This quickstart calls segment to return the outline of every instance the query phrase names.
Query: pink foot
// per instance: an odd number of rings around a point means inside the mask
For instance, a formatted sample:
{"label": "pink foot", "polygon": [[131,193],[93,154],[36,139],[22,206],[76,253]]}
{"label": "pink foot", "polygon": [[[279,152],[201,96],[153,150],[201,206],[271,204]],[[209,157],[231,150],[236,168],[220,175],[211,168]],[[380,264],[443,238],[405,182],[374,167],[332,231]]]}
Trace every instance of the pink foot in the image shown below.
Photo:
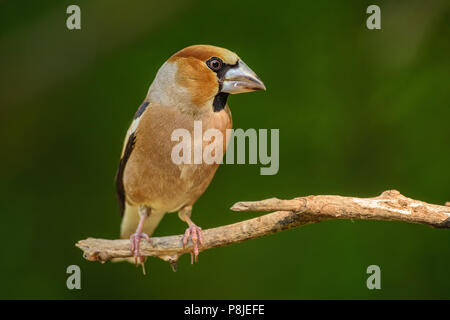
{"label": "pink foot", "polygon": [[193,255],[191,254],[191,264],[194,262],[192,258],[195,257],[195,262],[199,261],[198,260],[199,251],[198,244],[203,245],[202,229],[194,224],[191,224],[186,230],[185,234],[183,238],[183,248],[185,248],[188,242],[189,236],[191,236],[191,238],[193,245]]}
{"label": "pink foot", "polygon": [[[131,248],[131,250],[135,258],[135,262],[137,266],[138,264],[138,259],[140,264],[144,267],[145,257],[142,257],[139,252],[140,243],[141,239],[146,239],[144,240],[150,241],[150,239],[148,235],[144,233],[135,233],[130,236]],[[145,268],[144,270],[144,275],[145,273]]]}

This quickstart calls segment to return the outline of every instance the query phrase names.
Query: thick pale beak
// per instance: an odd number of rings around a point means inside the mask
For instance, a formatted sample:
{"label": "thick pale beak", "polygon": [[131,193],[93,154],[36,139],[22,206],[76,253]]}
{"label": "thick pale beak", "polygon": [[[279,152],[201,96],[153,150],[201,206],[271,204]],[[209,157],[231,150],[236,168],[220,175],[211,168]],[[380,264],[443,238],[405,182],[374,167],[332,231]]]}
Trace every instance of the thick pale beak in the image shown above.
{"label": "thick pale beak", "polygon": [[239,60],[237,66],[231,68],[225,73],[221,91],[227,93],[234,94],[254,91],[259,90],[267,90],[264,84],[259,78],[243,61]]}

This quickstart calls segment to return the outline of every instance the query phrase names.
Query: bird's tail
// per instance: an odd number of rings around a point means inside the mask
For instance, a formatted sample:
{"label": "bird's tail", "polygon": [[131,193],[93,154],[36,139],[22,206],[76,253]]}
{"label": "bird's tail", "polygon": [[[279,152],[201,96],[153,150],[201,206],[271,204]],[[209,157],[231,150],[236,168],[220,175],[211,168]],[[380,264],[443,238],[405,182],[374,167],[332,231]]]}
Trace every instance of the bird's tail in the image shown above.
{"label": "bird's tail", "polygon": [[[122,219],[120,236],[124,239],[128,239],[134,232],[135,234],[140,219],[138,206],[132,206],[128,204],[125,204],[124,214]],[[151,236],[154,231],[163,217],[165,213],[152,211],[149,216],[144,223],[143,232],[150,236]],[[114,262],[127,261],[135,264],[134,258],[118,258],[113,260]]]}

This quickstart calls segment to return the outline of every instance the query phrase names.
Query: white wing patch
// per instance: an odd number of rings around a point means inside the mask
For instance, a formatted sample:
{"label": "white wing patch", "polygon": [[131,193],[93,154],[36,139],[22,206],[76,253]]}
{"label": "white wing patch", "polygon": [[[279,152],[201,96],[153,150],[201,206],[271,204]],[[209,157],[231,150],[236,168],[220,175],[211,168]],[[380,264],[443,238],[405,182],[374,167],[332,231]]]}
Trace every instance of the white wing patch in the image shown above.
{"label": "white wing patch", "polygon": [[123,157],[125,150],[126,146],[131,135],[136,132],[143,114],[150,103],[148,101],[144,101],[143,105],[142,103],[141,105],[136,113],[134,118],[127,132],[123,145],[121,157]]}

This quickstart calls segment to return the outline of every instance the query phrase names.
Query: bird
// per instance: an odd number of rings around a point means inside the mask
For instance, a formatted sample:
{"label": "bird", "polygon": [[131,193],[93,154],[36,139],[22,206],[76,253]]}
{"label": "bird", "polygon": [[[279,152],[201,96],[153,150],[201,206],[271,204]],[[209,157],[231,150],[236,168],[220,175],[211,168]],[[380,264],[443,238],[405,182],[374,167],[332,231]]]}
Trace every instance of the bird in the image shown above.
{"label": "bird", "polygon": [[[192,245],[191,260],[198,261],[199,249],[203,243],[202,229],[191,220],[192,207],[208,187],[220,163],[174,163],[171,155],[176,141],[172,141],[173,130],[182,129],[193,134],[195,122],[201,122],[203,131],[215,129],[226,135],[228,129],[232,129],[232,115],[227,102],[229,95],[266,89],[264,83],[244,62],[237,54],[227,49],[210,45],[191,45],[177,52],[162,64],[148,90],[146,97],[136,112],[126,134],[116,176],[116,189],[122,220],[120,228],[120,238],[130,238],[132,255],[135,263],[144,266],[145,258],[141,256],[139,250],[141,240],[151,241],[150,237],[166,213],[177,212],[180,219],[188,225],[183,237],[183,247],[191,238]],[[199,146],[222,143],[218,147],[224,155],[227,147],[226,141],[215,140],[206,142],[197,139],[192,141],[193,146],[192,151]]]}

